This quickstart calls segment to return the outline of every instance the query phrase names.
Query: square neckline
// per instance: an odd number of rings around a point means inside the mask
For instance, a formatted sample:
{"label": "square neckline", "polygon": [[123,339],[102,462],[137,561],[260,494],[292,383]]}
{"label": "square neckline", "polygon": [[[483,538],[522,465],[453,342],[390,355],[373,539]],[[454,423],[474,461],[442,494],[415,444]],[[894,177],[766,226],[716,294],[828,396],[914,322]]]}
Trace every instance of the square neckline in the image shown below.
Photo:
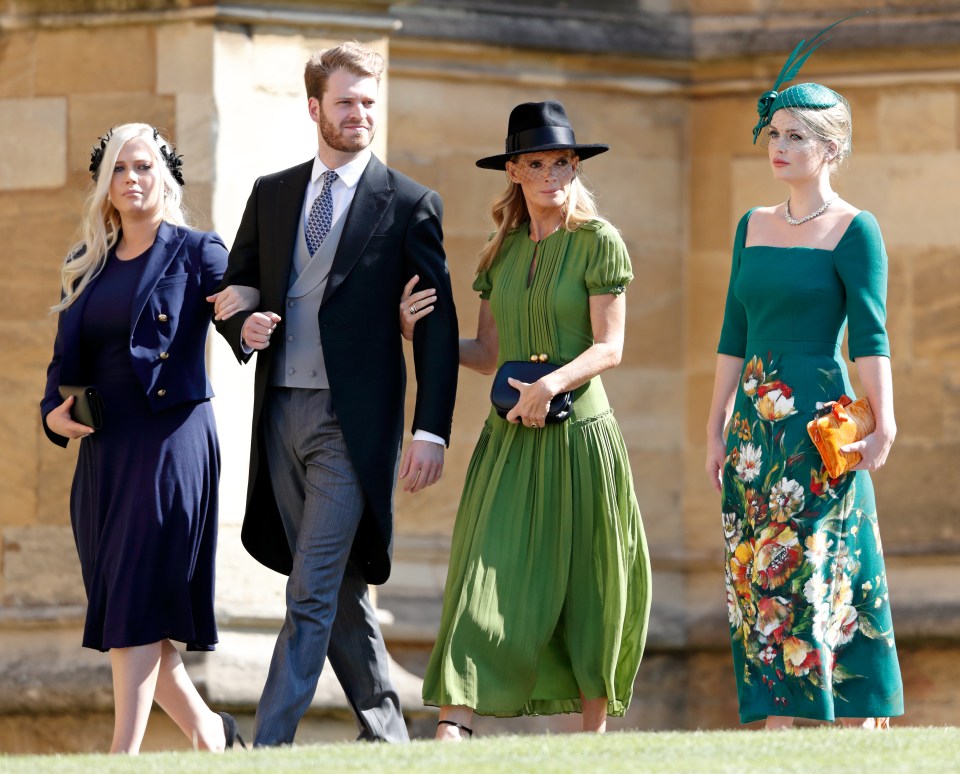
{"label": "square neckline", "polygon": [[745,243],[746,237],[746,231],[749,226],[749,221],[753,213],[758,208],[754,208],[749,211],[747,221],[745,225],[743,250],[759,248],[766,249],[789,250],[806,250],[830,253],[836,252],[849,234],[854,223],[865,211],[861,210],[856,213],[844,231],[837,243],[833,248],[822,248],[803,245],[780,246],[768,245],[764,244],[747,246]]}

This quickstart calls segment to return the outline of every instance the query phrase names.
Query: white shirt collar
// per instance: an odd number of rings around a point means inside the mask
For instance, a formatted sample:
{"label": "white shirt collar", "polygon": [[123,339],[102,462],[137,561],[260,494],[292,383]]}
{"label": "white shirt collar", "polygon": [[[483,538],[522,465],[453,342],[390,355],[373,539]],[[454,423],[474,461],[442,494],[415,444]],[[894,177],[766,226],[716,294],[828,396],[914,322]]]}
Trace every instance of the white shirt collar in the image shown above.
{"label": "white shirt collar", "polygon": [[[369,147],[362,151],[351,161],[335,170],[340,180],[349,188],[355,187],[369,162],[373,154]],[[320,158],[319,154],[315,156],[310,180],[315,184],[319,185],[319,179],[329,169]]]}

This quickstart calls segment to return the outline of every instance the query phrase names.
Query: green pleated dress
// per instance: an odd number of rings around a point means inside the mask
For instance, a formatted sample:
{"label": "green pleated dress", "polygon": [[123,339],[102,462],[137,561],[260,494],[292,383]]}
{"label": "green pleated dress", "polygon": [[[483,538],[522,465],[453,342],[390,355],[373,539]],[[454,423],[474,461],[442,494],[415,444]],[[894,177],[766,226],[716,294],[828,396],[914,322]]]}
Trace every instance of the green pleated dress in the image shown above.
{"label": "green pleated dress", "polygon": [[893,631],[876,507],[870,473],[861,470],[830,479],[806,430],[819,405],[853,393],[840,349],[848,317],[850,357],[890,356],[885,323],[887,259],[877,222],[868,211],[857,214],[834,250],[797,247],[744,246],[750,213],[744,216],[737,230],[732,270],[719,353],[745,359],[728,430],[726,462],[722,472],[722,521],[726,552],[727,601],[741,723],[775,715],[830,720],[840,717],[889,717],[903,714],[903,691]]}
{"label": "green pleated dress", "polygon": [[[581,698],[608,698],[608,715],[622,716],[629,704],[646,637],[650,600],[649,558],[626,449],[599,377],[577,390],[570,420],[538,430],[507,422],[490,409],[469,466],[454,530],[440,629],[422,686],[426,705],[467,705],[480,714],[504,717],[581,711]],[[593,344],[588,302],[591,295],[622,293],[632,277],[629,257],[619,234],[609,225],[595,220],[570,233],[562,229],[536,244],[529,238],[527,224],[509,235],[490,269],[480,274],[473,287],[489,302],[499,335],[498,364],[546,352],[551,362],[566,364]],[[528,288],[528,274],[535,249],[538,253],[535,276]]]}

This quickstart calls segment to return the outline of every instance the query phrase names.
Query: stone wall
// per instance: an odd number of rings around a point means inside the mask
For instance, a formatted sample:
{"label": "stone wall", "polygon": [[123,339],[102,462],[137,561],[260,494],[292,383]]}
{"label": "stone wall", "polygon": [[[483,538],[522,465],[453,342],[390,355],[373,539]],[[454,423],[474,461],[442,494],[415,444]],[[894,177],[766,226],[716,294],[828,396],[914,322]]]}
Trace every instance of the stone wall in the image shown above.
{"label": "stone wall", "polygon": [[[56,298],[59,264],[76,231],[92,141],[113,123],[141,119],[166,129],[184,157],[191,205],[201,226],[217,228],[230,243],[255,176],[308,158],[316,143],[301,91],[302,65],[308,50],[355,37],[388,54],[387,119],[377,137],[377,153],[444,196],[446,241],[463,334],[475,331],[478,302],[470,288],[477,253],[489,230],[489,201],[503,188],[500,174],[475,168],[473,161],[500,149],[512,105],[556,96],[566,104],[581,142],[608,142],[613,150],[585,164],[603,212],[620,227],[634,262],[623,364],[604,379],[628,444],[656,574],[651,638],[630,716],[617,727],[680,728],[736,726],[715,497],[703,474],[703,435],[735,224],[746,208],[783,199],[751,137],[756,97],[768,88],[793,42],[864,2],[791,4],[791,13],[766,0],[606,2],[594,25],[570,3],[554,2],[554,13],[524,11],[530,46],[495,38],[523,12],[518,4],[451,2],[440,15],[438,3],[240,3],[34,0],[5,5],[0,21],[0,147],[16,149],[0,158],[0,229],[7,247],[0,269],[0,315],[5,327],[0,500],[0,750],[54,749],[69,744],[51,733],[66,715],[88,717],[87,749],[103,749],[111,702],[107,659],[78,647],[84,601],[67,509],[75,449],[55,449],[43,435],[36,413],[56,324],[45,311]],[[808,64],[803,77],[824,81],[849,96],[855,116],[855,153],[836,182],[841,194],[880,220],[890,257],[889,317],[900,433],[887,467],[875,477],[911,723],[960,722],[953,663],[960,644],[960,537],[950,464],[960,444],[960,232],[952,207],[960,167],[958,10],[944,2],[921,18],[908,3],[890,1],[887,15],[850,22]],[[253,710],[282,608],[283,579],[255,564],[239,546],[252,369],[240,369],[218,339],[211,338],[210,362],[224,462],[217,606],[223,641],[215,655],[191,658],[189,669],[212,702],[245,714]],[[429,734],[429,715],[418,714],[418,678],[435,633],[451,529],[469,455],[486,411],[488,379],[464,371],[442,484],[412,497],[399,491],[395,574],[380,592],[385,628],[414,731]],[[335,682],[326,679],[301,740],[350,737],[353,731]],[[568,719],[480,722],[482,732],[566,728]],[[598,29],[619,24],[624,34],[604,51],[602,35],[573,36],[567,48],[557,48],[556,30]],[[151,724],[150,747],[175,745],[176,735],[160,722]],[[648,42],[649,29],[662,30],[657,48]]]}

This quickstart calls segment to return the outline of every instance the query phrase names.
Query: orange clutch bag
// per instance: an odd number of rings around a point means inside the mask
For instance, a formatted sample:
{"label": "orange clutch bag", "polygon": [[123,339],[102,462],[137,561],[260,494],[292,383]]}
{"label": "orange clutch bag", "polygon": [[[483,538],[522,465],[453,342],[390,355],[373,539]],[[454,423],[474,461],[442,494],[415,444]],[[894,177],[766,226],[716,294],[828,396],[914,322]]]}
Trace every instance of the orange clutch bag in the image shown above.
{"label": "orange clutch bag", "polygon": [[855,452],[845,453],[840,451],[840,447],[861,440],[875,430],[876,423],[868,400],[865,396],[853,402],[845,394],[838,400],[825,405],[826,413],[810,421],[807,425],[808,432],[822,459],[830,477],[835,478],[846,472],[860,461],[861,455]]}

